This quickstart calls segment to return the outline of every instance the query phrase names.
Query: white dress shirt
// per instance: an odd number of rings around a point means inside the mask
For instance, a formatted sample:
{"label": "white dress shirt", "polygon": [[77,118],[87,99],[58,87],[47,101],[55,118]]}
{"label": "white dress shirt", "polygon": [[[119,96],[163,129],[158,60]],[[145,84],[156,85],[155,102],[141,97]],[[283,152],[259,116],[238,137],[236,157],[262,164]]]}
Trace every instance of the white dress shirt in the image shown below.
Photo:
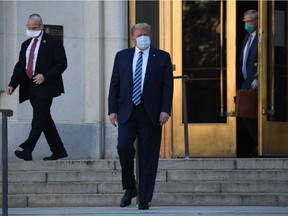
{"label": "white dress shirt", "polygon": [[134,81],[134,77],[136,68],[136,64],[139,57],[139,52],[143,51],[141,52],[143,53],[142,55],[143,59],[142,68],[142,72],[141,93],[143,92],[144,81],[146,72],[147,64],[149,55],[150,47],[145,50],[141,50],[136,46],[135,45],[135,50],[133,60],[133,68],[132,66],[133,72],[133,79]]}
{"label": "white dress shirt", "polygon": [[[37,40],[38,39],[35,49],[33,63],[33,75],[34,75],[36,64],[37,59],[38,55],[38,53],[41,42],[43,34],[43,30],[38,38],[37,36]],[[27,69],[28,63],[30,51],[33,43],[34,42],[34,38],[33,38],[30,43],[28,47],[27,46],[26,55],[26,71]]]}

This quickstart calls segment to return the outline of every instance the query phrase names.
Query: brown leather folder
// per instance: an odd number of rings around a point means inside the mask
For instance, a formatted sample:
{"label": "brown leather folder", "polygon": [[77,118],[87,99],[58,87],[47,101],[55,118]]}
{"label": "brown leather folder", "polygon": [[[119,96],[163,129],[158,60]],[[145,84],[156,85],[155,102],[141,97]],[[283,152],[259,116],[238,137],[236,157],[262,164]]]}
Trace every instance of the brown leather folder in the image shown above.
{"label": "brown leather folder", "polygon": [[235,113],[236,117],[245,118],[257,118],[258,104],[258,91],[256,90],[237,90],[236,95],[236,108]]}

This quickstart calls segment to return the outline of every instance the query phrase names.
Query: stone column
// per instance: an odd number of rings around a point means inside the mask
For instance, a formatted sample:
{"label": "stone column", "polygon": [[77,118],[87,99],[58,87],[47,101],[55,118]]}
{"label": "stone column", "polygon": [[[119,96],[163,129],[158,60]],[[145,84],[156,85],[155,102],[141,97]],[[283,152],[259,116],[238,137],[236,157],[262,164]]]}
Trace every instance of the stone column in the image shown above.
{"label": "stone column", "polygon": [[105,84],[104,101],[103,105],[105,104],[104,112],[104,117],[103,122],[105,122],[105,154],[107,158],[113,158],[117,157],[117,152],[116,147],[117,143],[118,129],[111,125],[108,116],[108,110],[107,105],[109,89],[110,82],[112,71],[115,55],[117,52],[123,49],[128,48],[129,31],[128,22],[128,1],[105,1],[104,6],[105,15],[104,26],[104,31],[105,43],[104,47],[105,75],[104,73]]}
{"label": "stone column", "polygon": [[[115,128],[109,126],[107,110],[107,98],[114,58],[116,52],[127,47],[128,42],[127,31],[128,22],[127,15],[127,1],[85,1],[84,12],[86,18],[84,19],[85,31],[85,115],[85,123],[94,123],[99,126],[99,133],[96,141],[99,158],[114,157],[116,150],[114,146],[117,136]],[[108,133],[110,135],[105,138],[105,129],[108,122]]]}

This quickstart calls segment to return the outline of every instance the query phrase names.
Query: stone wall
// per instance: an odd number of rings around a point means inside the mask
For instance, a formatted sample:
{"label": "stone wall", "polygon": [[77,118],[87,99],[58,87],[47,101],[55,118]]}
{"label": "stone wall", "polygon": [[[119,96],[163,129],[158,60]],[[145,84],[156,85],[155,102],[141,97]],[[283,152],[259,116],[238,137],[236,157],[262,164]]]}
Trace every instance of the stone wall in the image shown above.
{"label": "stone wall", "polygon": [[[68,61],[68,67],[63,74],[65,93],[60,97],[54,99],[51,112],[69,154],[69,159],[87,159],[116,158],[117,129],[110,125],[107,113],[107,97],[115,52],[128,47],[128,1],[122,1],[1,1],[0,6],[0,64],[0,108],[12,109],[15,113],[8,121],[9,159],[14,160],[14,151],[20,143],[24,141],[28,135],[32,116],[31,104],[27,101],[20,105],[18,101],[18,90],[11,96],[7,96],[3,91],[9,82],[14,66],[17,61],[22,41],[27,39],[25,26],[29,15],[33,13],[39,13],[42,17],[44,24],[55,25],[62,25],[64,29],[64,45]],[[39,159],[50,154],[45,138],[41,136],[33,154],[34,159]]]}

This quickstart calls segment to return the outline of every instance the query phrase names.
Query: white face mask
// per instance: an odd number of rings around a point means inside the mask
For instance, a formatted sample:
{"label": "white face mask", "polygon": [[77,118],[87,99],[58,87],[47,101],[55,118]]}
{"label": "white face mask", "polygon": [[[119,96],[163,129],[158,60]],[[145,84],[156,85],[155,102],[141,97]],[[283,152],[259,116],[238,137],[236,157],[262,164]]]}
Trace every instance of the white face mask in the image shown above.
{"label": "white face mask", "polygon": [[35,30],[37,31],[33,30],[34,31],[26,29],[26,34],[27,36],[35,38],[36,37],[40,36],[42,30]]}
{"label": "white face mask", "polygon": [[141,36],[136,38],[137,46],[140,50],[144,50],[148,48],[150,45],[150,37],[148,36]]}

